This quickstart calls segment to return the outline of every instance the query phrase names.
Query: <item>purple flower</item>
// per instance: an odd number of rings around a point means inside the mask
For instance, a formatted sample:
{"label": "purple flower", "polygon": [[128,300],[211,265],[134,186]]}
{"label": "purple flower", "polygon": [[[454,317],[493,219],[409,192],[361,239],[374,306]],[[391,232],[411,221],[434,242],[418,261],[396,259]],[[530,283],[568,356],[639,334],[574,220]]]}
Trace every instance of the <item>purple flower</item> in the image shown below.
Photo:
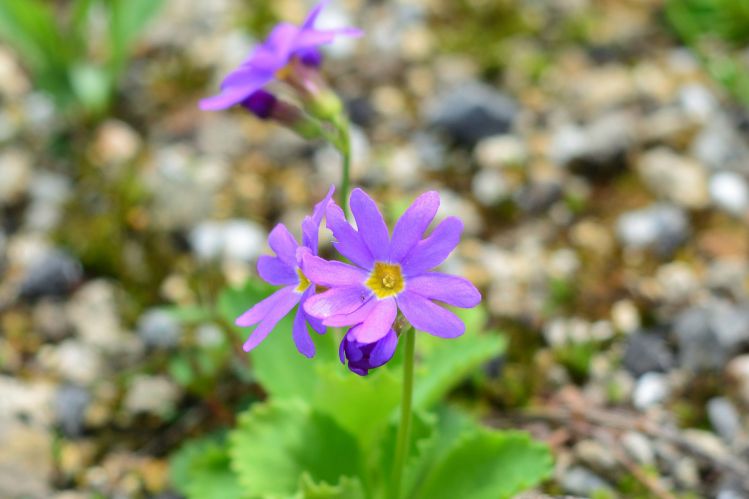
{"label": "purple flower", "polygon": [[476,306],[481,300],[481,294],[469,281],[460,277],[429,271],[440,264],[458,244],[462,230],[462,223],[456,217],[448,217],[439,224],[426,239],[421,238],[434,217],[439,205],[439,195],[435,192],[427,192],[417,198],[396,224],[391,238],[382,216],[373,200],[360,189],[355,189],[350,196],[350,205],[358,230],[354,229],[346,220],[341,209],[334,203],[329,204],[326,215],[328,228],[333,231],[335,248],[355,265],[321,259],[311,254],[303,256],[305,273],[312,282],[329,289],[308,299],[304,305],[305,311],[314,317],[322,319],[325,326],[357,326],[350,331],[351,339],[361,344],[374,343],[388,335],[399,309],[415,329],[445,338],[452,338],[462,335],[466,325],[453,313],[433,302],[437,301],[458,307],[469,308]]}
{"label": "purple flower", "polygon": [[220,94],[200,101],[200,108],[204,110],[221,110],[243,102],[283,73],[289,64],[297,60],[304,65],[315,67],[321,63],[321,56],[318,47],[331,42],[338,36],[361,36],[361,31],[355,28],[344,28],[328,30],[321,30],[314,27],[317,18],[329,0],[323,0],[314,7],[300,27],[286,22],[278,24],[264,42],[255,47],[246,60],[223,80]]}
{"label": "purple flower", "polygon": [[386,335],[378,341],[371,343],[361,343],[356,340],[357,330],[362,325],[358,325],[347,332],[342,341],[339,350],[339,358],[344,365],[348,360],[348,366],[351,371],[362,376],[367,375],[369,370],[383,365],[389,361],[394,355],[398,341],[398,336],[391,328]]}
{"label": "purple flower", "polygon": [[[301,269],[302,256],[306,254],[316,255],[318,251],[318,233],[320,224],[334,191],[332,186],[322,201],[315,206],[312,216],[305,217],[302,224],[302,245],[298,244],[294,237],[283,224],[279,224],[269,233],[268,243],[277,256],[261,256],[258,260],[257,269],[261,278],[270,284],[285,286],[248,310],[236,319],[235,324],[242,327],[257,325],[243,346],[244,351],[249,352],[263,341],[279,321],[297,305],[306,301],[316,290]],[[308,333],[307,323],[319,334],[325,334],[326,328],[320,320],[310,316],[299,306],[293,324],[292,336],[298,350],[307,357],[314,357],[315,347]]]}

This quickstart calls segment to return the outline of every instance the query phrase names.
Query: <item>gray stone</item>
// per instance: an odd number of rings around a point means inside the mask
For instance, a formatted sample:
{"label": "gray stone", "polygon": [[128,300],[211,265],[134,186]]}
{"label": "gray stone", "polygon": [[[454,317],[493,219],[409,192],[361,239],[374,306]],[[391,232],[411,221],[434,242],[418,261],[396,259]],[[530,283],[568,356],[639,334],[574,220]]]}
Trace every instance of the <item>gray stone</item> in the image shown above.
{"label": "gray stone", "polygon": [[638,377],[648,372],[665,372],[673,366],[674,362],[673,356],[664,338],[656,332],[641,331],[633,334],[628,338],[627,344],[623,360],[624,367],[633,375]]}
{"label": "gray stone", "polygon": [[652,192],[664,199],[686,208],[697,209],[704,208],[708,203],[707,174],[700,164],[690,158],[679,155],[666,147],[660,147],[644,153],[638,164],[638,171],[644,182]]}
{"label": "gray stone", "polygon": [[742,216],[746,215],[749,208],[749,186],[743,176],[737,173],[728,171],[715,173],[710,179],[709,186],[709,191],[712,202],[720,209],[734,216]]}
{"label": "gray stone", "polygon": [[703,85],[695,84],[689,84],[681,88],[679,94],[679,102],[687,114],[701,121],[706,121],[719,111],[719,102],[713,93]]}
{"label": "gray stone", "polygon": [[507,133],[512,127],[518,111],[517,105],[514,100],[490,86],[476,81],[472,81],[458,85],[439,95],[426,106],[426,119],[429,126],[445,131],[452,139],[464,145],[472,146],[482,139],[494,135]]}
{"label": "gray stone", "polygon": [[630,431],[623,435],[622,440],[622,444],[628,453],[639,463],[648,466],[654,465],[656,461],[655,452],[648,438],[643,434],[638,432]]}
{"label": "gray stone", "polygon": [[634,130],[636,129],[636,120],[632,114],[625,112],[613,112],[600,117],[585,126],[573,125],[566,125],[554,132],[552,136],[548,153],[551,160],[556,164],[592,178],[598,178],[607,177],[621,172],[626,165],[626,154],[635,142]]}
{"label": "gray stone", "polygon": [[665,400],[670,394],[670,388],[666,376],[660,373],[650,372],[641,376],[637,382],[633,395],[633,402],[636,408],[643,410],[659,404]]}
{"label": "gray stone", "polygon": [[711,118],[692,143],[692,154],[703,164],[712,170],[721,170],[725,169],[742,171],[746,172],[749,167],[747,163],[749,156],[749,149],[738,131],[729,118],[722,115],[717,115]]}
{"label": "gray stone", "polygon": [[731,401],[724,397],[716,397],[709,400],[707,404],[707,413],[712,426],[715,430],[727,443],[732,444],[740,435],[742,431],[741,419],[738,411]]}
{"label": "gray stone", "polygon": [[25,224],[28,229],[42,231],[49,231],[56,227],[63,218],[63,205],[72,195],[71,181],[65,176],[53,173],[44,172],[35,176],[34,180],[30,187],[29,191],[31,202],[25,213]]}
{"label": "gray stone", "polygon": [[53,470],[53,439],[51,434],[42,428],[13,421],[0,419],[0,498],[48,499],[51,495],[51,482]]}
{"label": "gray stone", "polygon": [[682,311],[675,319],[674,328],[679,348],[679,357],[682,367],[692,370],[711,370],[720,368],[742,345],[749,343],[749,308],[733,304],[724,300],[714,300],[705,304]]}
{"label": "gray stone", "polygon": [[57,423],[67,437],[79,437],[84,429],[85,413],[91,401],[91,394],[84,388],[76,385],[68,384],[59,388],[55,398],[55,410]]}
{"label": "gray stone", "polygon": [[226,221],[206,221],[196,226],[190,233],[189,239],[194,252],[198,258],[204,261],[211,261],[224,259],[229,260],[249,262],[254,260],[264,252],[266,235],[265,231],[258,223],[237,219],[233,219]]}
{"label": "gray stone", "polygon": [[510,187],[507,182],[502,173],[498,171],[486,170],[477,172],[472,181],[472,190],[474,195],[479,202],[486,206],[493,206],[506,199],[510,194]]}
{"label": "gray stone", "polygon": [[59,340],[68,335],[71,330],[71,324],[67,315],[66,309],[63,303],[56,300],[42,299],[34,306],[32,316],[35,330],[39,332],[46,338],[50,340]]}
{"label": "gray stone", "polygon": [[164,376],[157,376],[137,375],[132,381],[124,401],[124,408],[132,414],[147,413],[162,417],[167,417],[175,409],[180,393],[178,386],[168,378]]}
{"label": "gray stone", "polygon": [[43,297],[64,297],[81,281],[83,274],[80,263],[68,254],[60,250],[52,250],[44,253],[29,267],[20,285],[19,295],[26,300],[33,300]]}
{"label": "gray stone", "polygon": [[94,383],[107,373],[107,364],[101,352],[96,348],[86,343],[73,339],[68,339],[57,345],[46,345],[40,349],[38,356],[42,366],[69,382],[87,386]]}
{"label": "gray stone", "polygon": [[0,154],[0,205],[18,203],[25,194],[31,182],[33,173],[31,163],[31,158],[26,152],[19,149],[8,149]]}
{"label": "gray stone", "polygon": [[166,348],[174,347],[178,344],[182,333],[182,329],[181,325],[172,315],[165,311],[160,309],[152,309],[145,312],[139,319],[137,325],[137,331],[141,338],[147,346]]}
{"label": "gray stone", "polygon": [[477,162],[481,168],[490,169],[501,169],[505,167],[525,164],[528,158],[528,152],[525,143],[519,138],[514,135],[498,135],[482,139],[476,146],[474,154]]}
{"label": "gray stone", "polygon": [[561,485],[565,492],[586,497],[591,497],[597,492],[613,492],[613,487],[602,478],[586,468],[575,466],[566,471],[561,478]]}
{"label": "gray stone", "polygon": [[744,406],[749,407],[749,354],[744,354],[736,357],[730,361],[726,367],[726,374],[735,386],[737,394],[741,402]]}
{"label": "gray stone", "polygon": [[562,188],[559,183],[552,181],[536,181],[518,190],[515,195],[515,200],[519,208],[526,213],[535,214],[540,214],[546,212],[551,206],[562,198]]}
{"label": "gray stone", "polygon": [[673,253],[687,238],[690,232],[688,219],[684,211],[677,207],[666,203],[658,203],[648,207],[622,214],[617,221],[617,236],[625,247],[638,250],[651,249],[661,256],[667,256]]}

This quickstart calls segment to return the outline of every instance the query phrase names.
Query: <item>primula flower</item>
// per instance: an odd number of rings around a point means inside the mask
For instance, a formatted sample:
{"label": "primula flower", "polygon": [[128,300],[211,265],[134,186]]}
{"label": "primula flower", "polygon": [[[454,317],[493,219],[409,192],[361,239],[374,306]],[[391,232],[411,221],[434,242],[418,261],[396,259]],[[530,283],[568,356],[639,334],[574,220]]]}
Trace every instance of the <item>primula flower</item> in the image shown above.
{"label": "primula flower", "polygon": [[[235,324],[242,327],[257,326],[243,345],[243,349],[249,352],[263,341],[279,321],[297,305],[303,302],[316,291],[302,271],[302,258],[305,254],[316,255],[318,251],[318,233],[320,224],[334,191],[332,186],[324,199],[316,205],[312,215],[304,218],[302,225],[302,245],[298,244],[295,238],[283,224],[277,224],[268,236],[269,245],[277,256],[261,256],[258,260],[257,269],[261,278],[270,284],[285,286],[248,310],[236,319]],[[325,334],[326,328],[319,319],[310,316],[299,306],[294,319],[292,336],[298,351],[308,357],[314,357],[315,347],[308,333],[307,323],[319,334]]]}
{"label": "primula flower", "polygon": [[367,375],[369,370],[383,365],[389,361],[394,355],[398,342],[398,336],[391,328],[384,337],[372,343],[360,343],[355,339],[358,333],[357,329],[362,327],[358,325],[349,330],[341,342],[339,352],[340,361],[345,365],[348,360],[348,368],[353,372],[362,376]]}
{"label": "primula flower", "polygon": [[[295,70],[294,66],[298,63],[303,67],[316,67],[320,65],[322,57],[318,47],[331,42],[338,36],[359,36],[363,33],[355,28],[344,28],[328,30],[321,30],[314,27],[316,20],[329,0],[323,0],[313,8],[301,27],[284,21],[275,27],[265,41],[255,47],[246,60],[223,80],[220,94],[200,101],[200,108],[204,110],[221,110],[247,101],[256,92],[277,78],[282,79],[290,76]],[[254,110],[250,104],[249,109]]]}
{"label": "primula flower", "polygon": [[373,200],[360,189],[354,189],[349,202],[358,230],[354,229],[346,220],[341,209],[331,201],[326,214],[328,228],[333,232],[335,248],[355,265],[332,261],[327,261],[310,254],[303,256],[305,273],[312,282],[329,289],[308,299],[304,305],[305,311],[314,317],[321,318],[325,326],[356,326],[349,331],[350,339],[360,344],[374,343],[389,334],[399,309],[414,328],[440,337],[451,338],[462,335],[466,327],[454,313],[437,305],[434,301],[465,308],[475,307],[480,301],[482,296],[469,281],[460,277],[429,271],[440,264],[458,244],[462,230],[462,223],[456,217],[448,217],[439,224],[426,239],[421,238],[432,221],[439,206],[439,195],[435,192],[427,192],[417,198],[396,224],[391,237],[381,214]]}

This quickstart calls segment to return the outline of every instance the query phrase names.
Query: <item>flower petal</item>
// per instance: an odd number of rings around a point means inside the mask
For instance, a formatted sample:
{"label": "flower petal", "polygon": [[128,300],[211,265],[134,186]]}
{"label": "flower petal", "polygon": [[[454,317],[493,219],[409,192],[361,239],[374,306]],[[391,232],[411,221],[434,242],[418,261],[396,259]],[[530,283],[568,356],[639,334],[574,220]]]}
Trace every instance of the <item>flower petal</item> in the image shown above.
{"label": "flower petal", "polygon": [[277,255],[280,260],[294,269],[297,265],[296,252],[299,245],[294,237],[283,224],[277,224],[272,230],[268,237],[268,242],[270,247]]}
{"label": "flower petal", "polygon": [[284,296],[289,288],[284,288],[279,290],[257,303],[238,317],[235,321],[235,325],[242,327],[248,327],[256,324],[272,311],[277,301]]}
{"label": "flower petal", "polygon": [[356,28],[340,28],[338,29],[324,30],[310,29],[304,30],[300,32],[298,37],[295,42],[295,50],[305,49],[331,43],[338,36],[358,37],[363,35],[363,31]]}
{"label": "flower petal", "polygon": [[229,86],[222,88],[221,92],[214,96],[203,99],[198,103],[201,110],[208,111],[213,111],[226,109],[242,102],[273,79],[273,76],[263,73],[259,73],[246,78],[243,83]]}
{"label": "flower petal", "polygon": [[280,295],[272,308],[259,324],[252,332],[243,346],[244,351],[249,352],[265,339],[275,326],[299,301],[300,295],[295,293],[291,287],[286,287],[276,293]]}
{"label": "flower petal", "polygon": [[304,310],[312,316],[320,319],[324,319],[336,315],[348,314],[358,309],[371,296],[371,292],[363,286],[349,286],[345,287],[334,288],[319,294],[314,295],[305,301],[304,306]]}
{"label": "flower petal", "polygon": [[372,269],[374,262],[374,258],[359,234],[349,223],[346,219],[341,208],[333,202],[328,205],[326,216],[326,225],[333,233],[335,240],[332,244],[338,252],[355,264],[366,269]]}
{"label": "flower petal", "polygon": [[313,28],[318,17],[321,12],[328,4],[330,0],[321,0],[311,9],[302,25],[302,29],[308,29]]}
{"label": "flower petal", "polygon": [[305,319],[305,314],[301,306],[299,307],[295,316],[292,332],[292,338],[299,352],[306,357],[311,358],[315,356],[315,346],[309,334],[307,327],[307,323]]}
{"label": "flower petal", "polygon": [[305,275],[314,283],[321,286],[331,288],[335,287],[363,285],[368,276],[367,272],[356,267],[337,261],[328,261],[308,253],[303,256],[303,264],[302,268]]}
{"label": "flower petal", "polygon": [[386,336],[377,342],[375,347],[370,354],[370,363],[372,368],[379,367],[388,362],[393,356],[397,347],[398,341],[398,336],[391,328],[386,335]]}
{"label": "flower petal", "polygon": [[324,325],[331,327],[340,327],[357,325],[363,322],[368,316],[372,309],[376,305],[377,300],[371,298],[356,310],[348,314],[334,315],[324,320]]}
{"label": "flower petal", "polygon": [[257,68],[263,71],[274,73],[285,66],[290,60],[292,53],[295,49],[297,40],[301,32],[300,28],[290,23],[281,23],[276,25],[264,42],[255,47],[250,57],[244,64]]}
{"label": "flower petal", "polygon": [[481,294],[471,282],[463,278],[442,273],[432,272],[413,277],[407,280],[406,285],[406,290],[432,300],[437,300],[455,306],[465,308],[470,308],[479,304],[481,300]]}
{"label": "flower petal", "polygon": [[441,264],[454,249],[459,242],[463,227],[462,223],[457,217],[448,217],[441,222],[428,237],[417,244],[401,262],[406,276],[415,276],[432,269]]}
{"label": "flower petal", "polygon": [[318,203],[314,207],[312,215],[305,217],[302,223],[302,237],[303,245],[309,248],[316,256],[318,253],[318,248],[319,226],[326,212],[327,207],[335,191],[335,186],[331,185],[330,189],[324,198]]}
{"label": "flower petal", "polygon": [[311,327],[319,334],[325,334],[327,331],[327,327],[323,324],[322,320],[314,317],[308,314],[303,308],[304,304],[308,298],[315,295],[315,291],[314,286],[310,286],[302,295],[300,302],[300,308],[303,312],[306,320]]}
{"label": "flower petal", "polygon": [[375,203],[363,190],[358,188],[353,190],[350,199],[350,207],[356,221],[358,233],[370,252],[376,260],[384,260],[388,257],[389,239],[389,232],[382,215]]}
{"label": "flower petal", "polygon": [[442,338],[452,338],[457,337],[463,334],[465,330],[465,325],[455,314],[435,304],[428,299],[414,293],[406,291],[397,296],[398,305],[401,311],[414,328]]}
{"label": "flower petal", "polygon": [[393,231],[389,259],[392,262],[400,262],[421,239],[425,231],[434,218],[439,207],[440,201],[438,192],[430,191],[418,196],[398,221]]}
{"label": "flower petal", "polygon": [[381,300],[377,301],[375,305],[359,328],[357,328],[354,337],[359,343],[372,343],[379,340],[385,336],[392,327],[397,314],[397,308],[395,300],[391,298]]}
{"label": "flower petal", "polygon": [[278,258],[265,255],[258,257],[257,268],[258,273],[263,280],[274,285],[293,285],[298,283],[299,279],[294,268],[290,267]]}

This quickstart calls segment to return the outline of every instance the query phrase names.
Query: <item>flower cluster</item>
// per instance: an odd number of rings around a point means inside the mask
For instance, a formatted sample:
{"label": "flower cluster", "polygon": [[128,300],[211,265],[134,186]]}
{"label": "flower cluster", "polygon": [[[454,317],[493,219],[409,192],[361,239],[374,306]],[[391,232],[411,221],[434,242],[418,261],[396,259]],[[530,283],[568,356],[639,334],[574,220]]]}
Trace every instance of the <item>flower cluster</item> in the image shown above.
{"label": "flower cluster", "polygon": [[[285,22],[278,24],[264,41],[256,46],[245,60],[222,81],[220,94],[199,101],[202,110],[221,110],[240,104],[261,119],[272,119],[291,128],[306,137],[315,137],[321,133],[319,120],[331,120],[340,114],[341,103],[334,93],[328,90],[319,72],[323,58],[319,47],[329,43],[339,36],[358,37],[363,33],[357,28],[345,28],[322,30],[315,27],[317,19],[329,0],[323,0],[315,6],[301,26]],[[302,108],[271,93],[267,87],[275,82],[283,82],[302,103]]]}
{"label": "flower cluster", "polygon": [[[432,222],[439,206],[439,194],[432,191],[420,195],[397,222],[391,235],[381,213],[372,199],[360,188],[352,192],[349,203],[357,228],[347,222],[342,210],[331,198],[333,191],[332,187],[325,199],[316,205],[313,214],[302,223],[303,243],[299,246],[285,226],[279,224],[269,235],[269,244],[277,257],[261,257],[258,262],[258,273],[266,282],[284,287],[240,316],[235,323],[240,326],[258,325],[244,345],[246,352],[256,347],[268,334],[280,319],[298,304],[293,330],[293,338],[300,352],[309,357],[314,356],[314,346],[306,330],[306,322],[320,334],[328,327],[349,327],[340,346],[341,361],[357,374],[366,375],[370,369],[383,365],[394,355],[399,335],[393,328],[399,310],[415,329],[443,338],[453,338],[463,334],[466,325],[453,313],[434,302],[470,309],[480,302],[481,294],[466,278],[430,271],[443,262],[458,244],[463,224],[455,217],[447,217],[424,239],[424,233]],[[317,230],[324,215],[334,238],[334,248],[354,265],[318,257]]]}

